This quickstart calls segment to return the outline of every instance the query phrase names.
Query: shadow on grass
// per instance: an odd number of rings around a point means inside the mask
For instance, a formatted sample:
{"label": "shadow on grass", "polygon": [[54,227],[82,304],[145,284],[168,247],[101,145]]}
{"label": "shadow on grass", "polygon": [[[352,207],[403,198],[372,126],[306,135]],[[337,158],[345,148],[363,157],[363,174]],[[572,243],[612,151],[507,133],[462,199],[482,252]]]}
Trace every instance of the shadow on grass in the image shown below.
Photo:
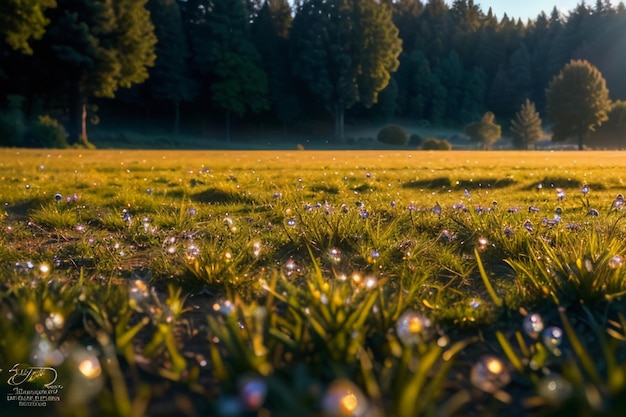
{"label": "shadow on grass", "polygon": [[195,202],[213,204],[252,204],[257,202],[254,199],[247,195],[223,190],[218,188],[210,188],[190,195],[190,199]]}
{"label": "shadow on grass", "polygon": [[588,183],[575,179],[564,177],[545,177],[541,180],[524,187],[523,190],[532,190],[537,188],[538,184],[540,184],[545,188],[582,188],[583,185],[587,184],[591,190],[604,190],[614,188],[611,184],[608,185],[603,183],[596,182],[592,183]]}
{"label": "shadow on grass", "polygon": [[459,179],[453,183],[449,177],[439,177],[437,178],[412,181],[404,183],[402,188],[409,189],[428,189],[451,188],[465,188],[469,189],[488,188],[498,189],[501,188],[506,188],[514,185],[518,182],[510,178],[495,179],[491,178],[481,178],[469,180],[470,179]]}

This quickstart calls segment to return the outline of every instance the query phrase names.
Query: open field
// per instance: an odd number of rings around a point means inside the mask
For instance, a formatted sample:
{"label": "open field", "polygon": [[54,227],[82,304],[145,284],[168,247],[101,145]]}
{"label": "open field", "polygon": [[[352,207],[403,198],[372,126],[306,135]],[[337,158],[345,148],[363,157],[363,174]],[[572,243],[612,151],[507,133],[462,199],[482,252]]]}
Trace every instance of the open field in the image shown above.
{"label": "open field", "polygon": [[0,149],[0,199],[3,203],[0,234],[0,361],[1,415],[116,416],[325,416],[584,415],[625,415],[626,407],[626,271],[625,185],[626,161],[620,152],[218,151],[56,151]]}

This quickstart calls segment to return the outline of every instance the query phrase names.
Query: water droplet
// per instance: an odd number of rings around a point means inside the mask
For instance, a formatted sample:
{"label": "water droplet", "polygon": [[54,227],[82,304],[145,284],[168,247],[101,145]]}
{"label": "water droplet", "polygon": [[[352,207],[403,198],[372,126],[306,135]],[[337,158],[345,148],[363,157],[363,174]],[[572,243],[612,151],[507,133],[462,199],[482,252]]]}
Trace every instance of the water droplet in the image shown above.
{"label": "water droplet", "polygon": [[589,186],[585,184],[585,186],[584,184],[581,190],[582,194],[586,196],[590,191],[590,190]]}
{"label": "water droplet", "polygon": [[342,255],[340,250],[336,248],[332,248],[328,250],[327,255],[328,258],[331,263],[335,265],[341,263],[342,259]]}
{"label": "water droplet", "polygon": [[560,356],[560,350],[558,347],[562,342],[563,336],[563,332],[561,328],[554,326],[552,326],[547,328],[543,331],[542,336],[543,343],[547,350],[554,354],[556,356]]}
{"label": "water droplet", "polygon": [[187,246],[185,253],[185,257],[187,261],[188,262],[192,262],[196,260],[199,256],[200,254],[200,250],[195,244],[191,243]]}
{"label": "water droplet", "polygon": [[473,366],[470,375],[470,380],[473,385],[483,391],[490,393],[495,393],[510,382],[510,374],[502,361],[494,356],[489,355],[481,358],[481,360]]}
{"label": "water droplet", "polygon": [[296,274],[300,272],[300,268],[292,258],[290,258],[283,266],[283,272],[286,277],[289,278]]}
{"label": "water droplet", "polygon": [[297,220],[294,218],[288,218],[286,221],[287,226],[291,227],[295,227],[297,224]]}
{"label": "water droplet", "polygon": [[51,312],[45,320],[45,326],[48,330],[52,331],[53,330],[57,330],[62,328],[65,322],[63,315],[59,313]]}
{"label": "water droplet", "polygon": [[333,382],[327,390],[322,400],[322,408],[325,415],[335,417],[364,417],[368,408],[368,400],[360,389],[353,383],[346,379],[338,379]]}
{"label": "water droplet", "polygon": [[542,317],[538,314],[534,313],[535,314],[530,314],[525,317],[523,321],[523,329],[526,334],[535,339],[537,339],[543,330],[544,329],[544,325]]}
{"label": "water droplet", "polygon": [[255,377],[245,378],[240,384],[239,399],[244,407],[249,410],[256,410],[260,409],[265,401],[268,391],[267,384],[261,378]]}
{"label": "water droplet", "polygon": [[489,243],[488,239],[484,237],[480,237],[478,240],[477,245],[478,250],[485,250]]}
{"label": "water droplet", "polygon": [[148,188],[146,191],[146,192],[148,195],[152,195],[153,191],[151,188]]}
{"label": "water droplet", "polygon": [[440,205],[438,204],[440,203],[436,203],[436,204],[431,210],[433,213],[439,216],[441,215],[442,210]]}
{"label": "water droplet", "polygon": [[375,288],[378,282],[377,278],[373,276],[369,276],[364,280],[363,284],[367,289],[371,289]]}
{"label": "water droplet", "polygon": [[390,203],[391,207],[394,208],[396,207],[396,202],[392,200]]}
{"label": "water droplet", "polygon": [[562,376],[557,374],[553,374],[545,377],[538,385],[538,392],[541,397],[551,402],[560,403],[570,398],[572,394],[573,390],[572,384]]}
{"label": "water droplet", "polygon": [[481,305],[481,300],[474,298],[473,298],[469,300],[469,304],[470,308],[474,309],[478,309]]}
{"label": "water droplet", "polygon": [[230,315],[234,310],[234,306],[230,300],[222,300],[216,302],[212,305],[212,309],[214,312],[218,312],[221,314],[226,315]]}
{"label": "water droplet", "polygon": [[597,209],[592,208],[587,212],[587,216],[596,217],[600,216],[599,215],[599,213]]}
{"label": "water droplet", "polygon": [[80,373],[84,376],[89,379],[94,379],[100,376],[102,372],[102,369],[98,358],[90,354],[89,356],[83,359],[78,365],[78,369]]}
{"label": "water droplet", "polygon": [[410,310],[403,313],[396,324],[396,331],[399,338],[403,345],[408,346],[415,346],[428,338],[431,324],[430,320],[416,312]]}
{"label": "water droplet", "polygon": [[561,201],[565,198],[565,193],[563,189],[559,188],[556,189],[557,194],[557,198],[560,202]]}
{"label": "water droplet", "polygon": [[532,233],[534,230],[534,228],[530,220],[526,220],[523,226],[527,231]]}
{"label": "water droplet", "polygon": [[25,187],[28,191],[30,188],[31,188],[29,184],[26,184]]}
{"label": "water droplet", "polygon": [[612,257],[611,257],[609,261],[609,268],[614,269],[620,268],[622,266],[623,262],[622,256],[616,255]]}
{"label": "water droplet", "polygon": [[621,209],[624,205],[624,198],[622,194],[618,194],[616,198],[612,204],[612,208]]}
{"label": "water droplet", "polygon": [[54,195],[54,197],[57,202],[61,201],[63,197],[62,194],[58,193]]}

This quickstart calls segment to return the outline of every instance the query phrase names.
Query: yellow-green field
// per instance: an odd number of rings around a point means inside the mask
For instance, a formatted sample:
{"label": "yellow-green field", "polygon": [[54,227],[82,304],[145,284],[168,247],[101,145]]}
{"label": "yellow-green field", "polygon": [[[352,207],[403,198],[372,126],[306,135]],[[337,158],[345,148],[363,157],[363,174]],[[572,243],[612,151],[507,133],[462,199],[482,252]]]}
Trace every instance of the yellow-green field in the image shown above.
{"label": "yellow-green field", "polygon": [[[626,293],[626,229],[623,223],[626,163],[621,152],[238,151],[64,151],[0,149],[0,200],[4,203],[0,236],[0,316],[0,359],[2,396],[7,398],[6,415],[113,416],[207,415],[216,416],[348,416],[549,415],[620,415],[626,411],[626,309],[622,298]],[[13,398],[22,388],[41,398]]]}

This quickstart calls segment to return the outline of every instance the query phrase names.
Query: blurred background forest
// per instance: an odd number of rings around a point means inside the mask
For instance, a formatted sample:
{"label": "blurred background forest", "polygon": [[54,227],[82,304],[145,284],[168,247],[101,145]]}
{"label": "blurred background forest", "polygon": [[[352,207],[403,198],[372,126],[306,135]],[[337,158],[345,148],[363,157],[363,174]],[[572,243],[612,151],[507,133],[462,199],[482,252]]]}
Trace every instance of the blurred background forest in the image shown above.
{"label": "blurred background forest", "polygon": [[290,2],[283,0],[32,0],[20,3],[0,0],[0,96],[2,103],[0,146],[54,146],[55,137],[42,144],[31,132],[64,126],[69,144],[134,140],[124,131],[135,131],[159,136],[163,146],[175,145],[174,137],[185,136],[215,140],[264,140],[269,136],[287,139],[344,136],[343,125],[355,132],[358,127],[394,123],[463,131],[463,127],[491,111],[505,132],[523,103],[529,98],[543,117],[546,105],[545,91],[551,79],[572,59],[586,59],[601,71],[613,101],[626,100],[626,7],[601,0],[588,4],[582,2],[565,16],[556,9],[525,21],[483,9],[475,1],[455,0],[450,7],[442,0],[305,0]]}

